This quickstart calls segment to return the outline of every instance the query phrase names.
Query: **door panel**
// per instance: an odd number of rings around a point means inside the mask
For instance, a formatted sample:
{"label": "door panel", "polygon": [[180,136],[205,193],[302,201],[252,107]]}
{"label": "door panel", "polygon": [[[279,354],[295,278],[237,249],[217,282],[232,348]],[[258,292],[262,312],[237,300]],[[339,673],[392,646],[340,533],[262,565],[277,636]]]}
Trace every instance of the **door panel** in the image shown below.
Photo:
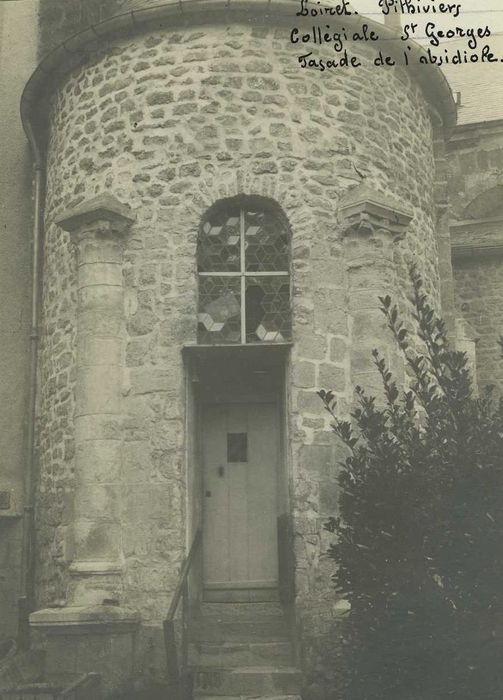
{"label": "door panel", "polygon": [[277,587],[278,573],[277,530],[277,471],[279,447],[277,409],[274,404],[242,404],[208,405],[204,408],[203,422],[204,500],[204,581],[206,589],[237,590],[271,588]]}

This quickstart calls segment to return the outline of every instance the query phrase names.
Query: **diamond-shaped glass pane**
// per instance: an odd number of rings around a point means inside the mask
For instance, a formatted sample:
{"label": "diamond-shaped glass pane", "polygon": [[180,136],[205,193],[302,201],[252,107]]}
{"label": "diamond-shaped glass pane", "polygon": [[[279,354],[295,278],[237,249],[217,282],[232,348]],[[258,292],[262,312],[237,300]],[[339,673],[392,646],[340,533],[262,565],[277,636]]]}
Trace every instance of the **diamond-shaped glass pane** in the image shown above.
{"label": "diamond-shaped glass pane", "polygon": [[239,343],[241,339],[240,330],[241,326],[240,317],[240,277],[221,277],[211,276],[199,278],[198,342],[202,344],[225,343]]}
{"label": "diamond-shaped glass pane", "polygon": [[227,209],[211,213],[203,222],[198,239],[198,268],[200,272],[230,272],[234,271],[239,272],[240,268],[240,209],[233,210]]}
{"label": "diamond-shaped glass pane", "polygon": [[287,272],[289,268],[289,234],[286,221],[269,212],[259,211],[246,211],[244,215],[245,219],[245,248],[246,270],[250,272],[273,271]]}
{"label": "diamond-shaped glass pane", "polygon": [[290,290],[289,276],[258,277],[247,277],[246,282],[246,342],[251,343],[267,342],[265,343],[283,342],[291,339]]}

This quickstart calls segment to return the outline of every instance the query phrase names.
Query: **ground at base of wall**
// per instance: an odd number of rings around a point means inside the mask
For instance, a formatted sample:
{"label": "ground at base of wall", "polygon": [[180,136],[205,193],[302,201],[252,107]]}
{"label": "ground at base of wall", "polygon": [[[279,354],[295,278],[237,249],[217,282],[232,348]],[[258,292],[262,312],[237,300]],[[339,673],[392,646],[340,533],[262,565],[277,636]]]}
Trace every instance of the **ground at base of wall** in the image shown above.
{"label": "ground at base of wall", "polygon": [[175,693],[171,690],[168,684],[149,679],[141,679],[133,683],[132,687],[126,690],[113,693],[105,700],[168,700],[176,697]]}

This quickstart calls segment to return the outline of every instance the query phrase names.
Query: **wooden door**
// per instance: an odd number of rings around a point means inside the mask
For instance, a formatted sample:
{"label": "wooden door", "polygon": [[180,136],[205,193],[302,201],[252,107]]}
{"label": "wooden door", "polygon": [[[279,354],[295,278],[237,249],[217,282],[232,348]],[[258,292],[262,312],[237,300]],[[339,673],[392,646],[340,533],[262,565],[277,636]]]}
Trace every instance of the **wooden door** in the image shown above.
{"label": "wooden door", "polygon": [[278,579],[277,512],[277,480],[279,449],[277,408],[275,404],[264,403],[207,405],[203,415],[204,507],[203,534],[204,586],[206,600],[271,600],[277,595]]}

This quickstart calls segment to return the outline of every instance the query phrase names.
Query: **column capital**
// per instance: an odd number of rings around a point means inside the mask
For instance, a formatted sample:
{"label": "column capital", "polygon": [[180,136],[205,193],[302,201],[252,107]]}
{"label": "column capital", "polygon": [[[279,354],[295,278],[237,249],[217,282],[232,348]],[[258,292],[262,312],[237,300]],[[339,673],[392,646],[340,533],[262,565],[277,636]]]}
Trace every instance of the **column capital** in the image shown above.
{"label": "column capital", "polygon": [[395,200],[366,186],[360,186],[351,190],[342,200],[339,207],[339,218],[342,224],[343,236],[355,235],[359,237],[372,236],[379,232],[390,235],[393,240],[400,240],[404,235],[409,224],[413,217],[413,212],[403,206]]}
{"label": "column capital", "polygon": [[67,210],[56,220],[56,224],[78,238],[87,233],[98,233],[102,235],[123,235],[135,220],[130,207],[122,203],[112,194],[105,193],[84,202],[72,209]]}

